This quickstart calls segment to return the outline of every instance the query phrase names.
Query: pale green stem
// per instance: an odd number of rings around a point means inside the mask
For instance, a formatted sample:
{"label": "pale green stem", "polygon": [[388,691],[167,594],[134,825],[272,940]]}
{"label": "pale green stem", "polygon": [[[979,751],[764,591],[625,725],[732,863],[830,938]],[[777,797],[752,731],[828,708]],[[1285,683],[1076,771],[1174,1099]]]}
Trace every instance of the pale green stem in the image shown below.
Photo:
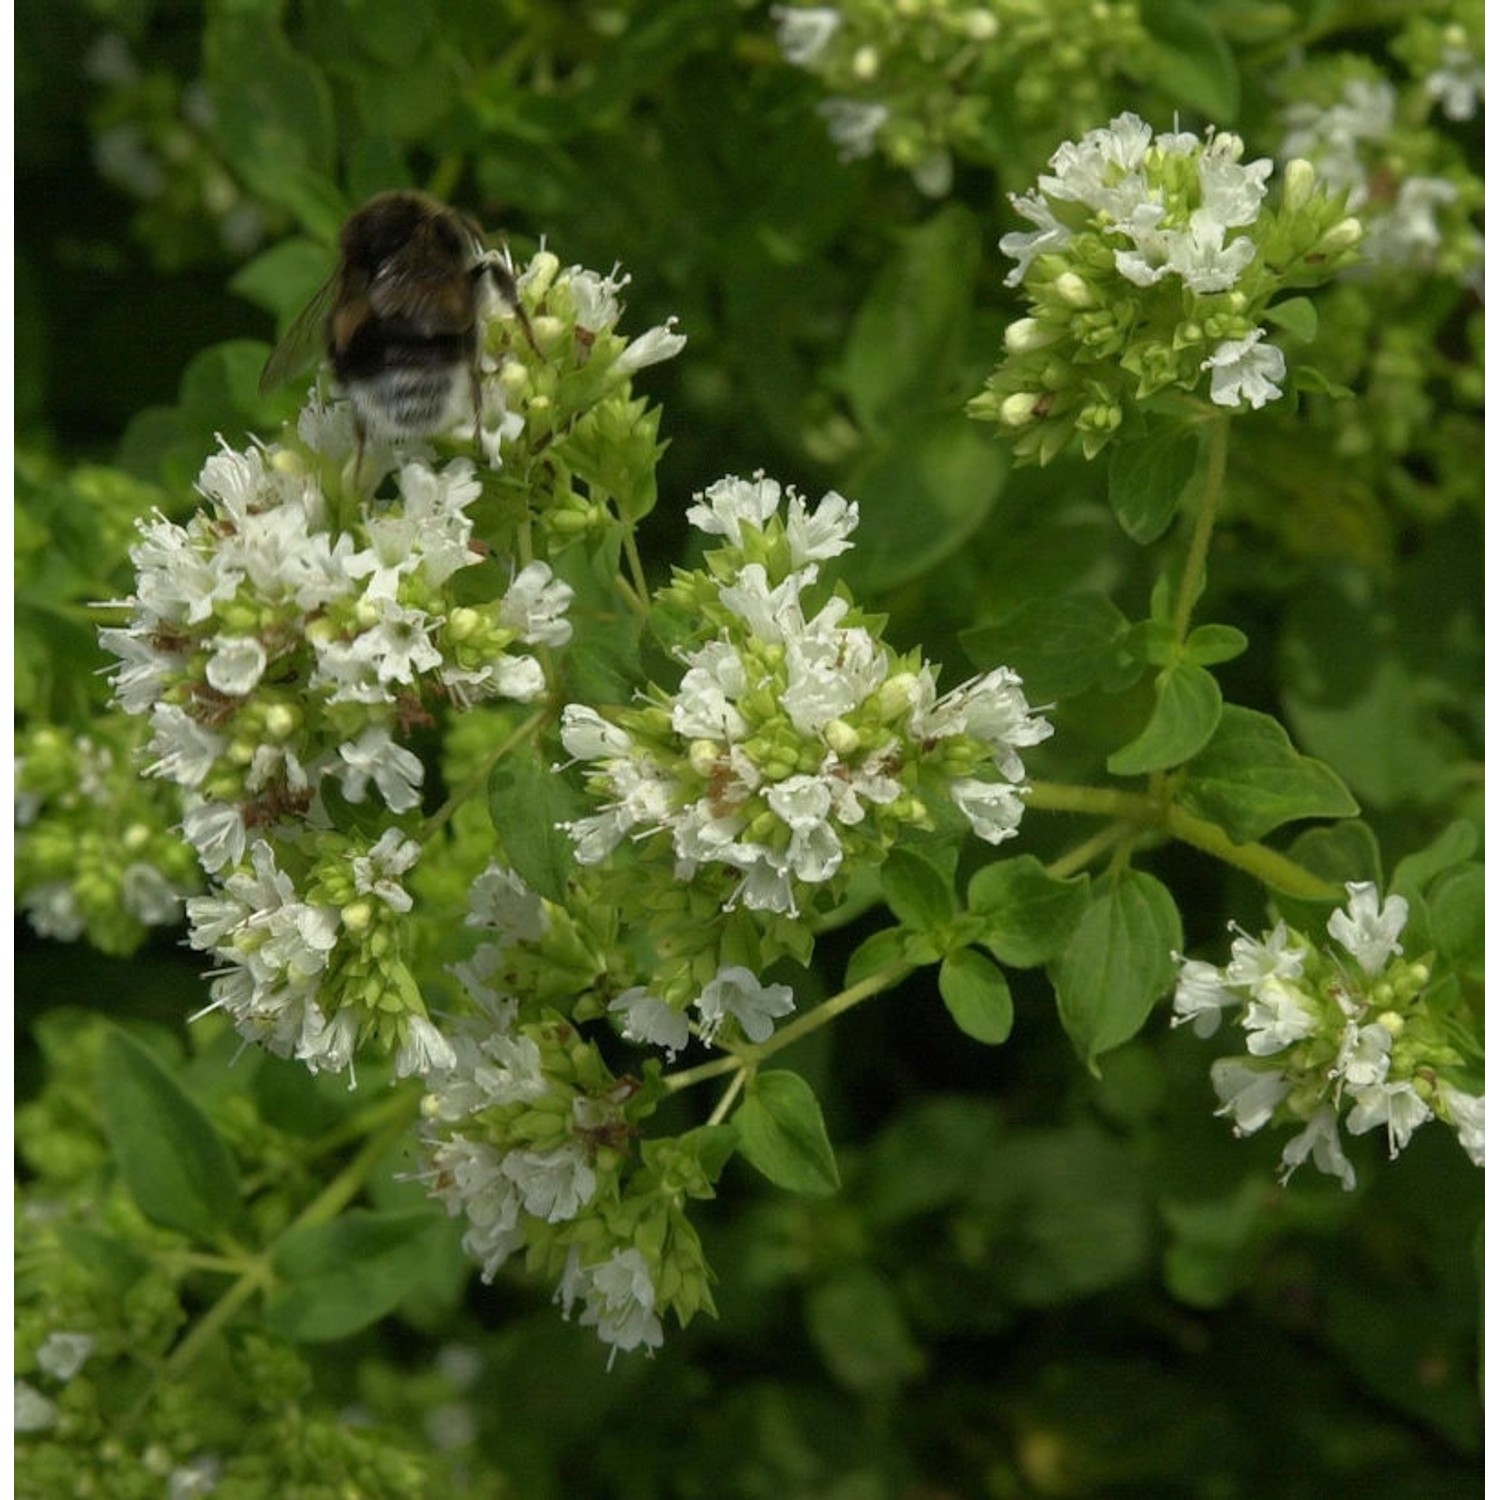
{"label": "pale green stem", "polygon": [[1218,825],[1145,795],[1111,789],[1033,782],[1028,793],[1028,805],[1055,811],[1080,813],[1112,818],[1136,831],[1154,828],[1250,874],[1260,882],[1290,896],[1315,901],[1338,901],[1344,897],[1343,888],[1319,877],[1278,852],[1256,843],[1235,844]]}
{"label": "pale green stem", "polygon": [[1211,421],[1206,469],[1202,493],[1176,602],[1173,621],[1174,640],[1180,645],[1187,637],[1193,608],[1203,589],[1209,548],[1223,491],[1227,462],[1229,431],[1229,415],[1221,412]]}

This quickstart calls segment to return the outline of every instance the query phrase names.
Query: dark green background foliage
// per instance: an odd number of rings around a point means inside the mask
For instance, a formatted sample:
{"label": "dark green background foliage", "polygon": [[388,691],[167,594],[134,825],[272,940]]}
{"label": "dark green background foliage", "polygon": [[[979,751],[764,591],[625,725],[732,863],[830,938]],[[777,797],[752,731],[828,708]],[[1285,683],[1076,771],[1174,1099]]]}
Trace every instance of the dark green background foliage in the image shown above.
{"label": "dark green background foliage", "polygon": [[[32,1353],[44,1300],[98,1330],[118,1373],[80,1444],[129,1437],[150,1374],[210,1448],[242,1455],[220,1495],[347,1495],[737,1497],[1083,1496],[1397,1500],[1478,1495],[1477,1297],[1481,1176],[1436,1124],[1390,1165],[1377,1135],[1353,1142],[1357,1192],[1305,1169],[1284,1192],[1273,1182],[1279,1139],[1236,1140],[1212,1112],[1208,1046],[1155,1014],[1119,1048],[1057,1005],[1043,976],[1092,959],[990,947],[1011,975],[969,947],[794,1048],[761,1090],[815,1085],[842,1185],[811,1142],[805,1195],[776,1192],[736,1159],[701,1218],[720,1313],[614,1364],[516,1271],[482,1287],[415,1183],[406,1145],[380,1137],[381,1078],[316,1080],[188,1017],[206,998],[197,971],[167,935],[127,962],[19,933],[17,979],[23,1196],[94,1207],[49,1265],[21,1261],[21,1351]],[[1099,781],[1150,715],[1150,682],[1111,679],[1105,648],[1150,609],[1146,541],[1173,521],[1130,511],[1135,475],[1069,460],[1012,473],[1004,446],[963,415],[1016,311],[995,244],[1049,148],[959,161],[952,196],[935,203],[879,159],[841,163],[816,113],[816,82],[780,61],[765,8],[700,0],[221,3],[23,1],[17,12],[17,349],[19,706],[30,721],[84,728],[103,700],[85,602],[128,593],[127,519],[155,506],[182,517],[214,435],[273,434],[297,396],[256,392],[266,347],[326,274],[339,220],[372,191],[419,184],[468,209],[524,255],[542,240],[566,262],[630,272],[628,332],[678,317],[687,351],[640,377],[669,441],[642,547],[655,580],[689,547],[680,516],[694,488],[759,467],[815,497],[830,486],[861,503],[861,526],[843,576],[901,649],[921,643],[952,683],[997,660],[1015,663],[1058,727],[1027,771],[1056,781]],[[1381,399],[1441,416],[1413,423],[1406,451],[1333,466],[1311,427],[1271,413],[1239,448],[1200,616],[1235,628],[1203,646],[1225,700],[1277,720],[1357,798],[1303,785],[1297,816],[1343,819],[1278,843],[1327,877],[1372,878],[1477,817],[1481,658],[1476,368],[1465,364],[1463,299],[1449,287],[1392,309],[1445,357]],[[1116,107],[1201,129],[1204,100],[1262,156],[1279,140],[1264,72],[1297,41],[1379,52],[1384,33],[1308,3],[1259,34],[1246,6],[1145,6],[1165,63],[1149,83],[1120,77]],[[210,1266],[168,1280],[146,1258],[245,1225],[268,1244],[364,1142],[388,1154],[361,1206],[330,1231],[277,1241],[278,1293],[248,1307],[178,1379],[167,1352],[223,1287]],[[1131,877],[1139,920],[1221,962],[1230,918],[1259,931],[1265,893],[1208,856],[1171,844]],[[798,1000],[836,990],[874,915],[822,942]],[[1046,862],[1080,836],[1069,817],[1031,813],[1019,847]],[[922,862],[887,870],[887,897],[908,928],[924,898]],[[76,1472],[54,1451],[26,1471],[39,1498]],[[1215,819],[1212,743],[1187,800]],[[1146,1009],[1170,990],[1171,973],[1134,976]],[[366,1452],[339,1417],[356,1405],[374,1425]],[[1376,380],[1351,354],[1341,375],[1362,395]],[[1183,455],[1134,451],[1159,481]],[[122,155],[153,191],[122,188]]]}

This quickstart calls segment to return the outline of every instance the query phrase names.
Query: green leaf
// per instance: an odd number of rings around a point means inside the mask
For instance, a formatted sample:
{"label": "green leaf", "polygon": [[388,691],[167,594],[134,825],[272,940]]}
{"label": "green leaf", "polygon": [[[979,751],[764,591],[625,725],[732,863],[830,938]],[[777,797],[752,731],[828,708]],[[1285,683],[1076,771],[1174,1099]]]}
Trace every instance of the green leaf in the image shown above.
{"label": "green leaf", "polygon": [[918,934],[933,935],[950,923],[956,912],[956,901],[949,882],[939,870],[911,849],[896,849],[889,855],[881,868],[881,884],[886,903],[903,926]]}
{"label": "green leaf", "polygon": [[1155,706],[1147,725],[1136,738],[1109,757],[1106,765],[1113,774],[1123,776],[1146,774],[1174,767],[1194,757],[1211,739],[1219,722],[1223,700],[1216,680],[1206,669],[1181,660],[1164,668],[1154,680]]}
{"label": "green leaf", "polygon": [[1120,643],[1130,629],[1128,618],[1102,592],[1070,595],[1052,595],[1026,601],[997,622],[964,631],[959,638],[972,661],[983,670],[1006,664],[1021,675],[1029,698],[1036,702],[1054,702],[1083,692],[1094,686],[1121,687]]}
{"label": "green leaf", "polygon": [[1392,889],[1407,894],[1423,891],[1439,875],[1469,859],[1478,847],[1478,832],[1473,823],[1461,820],[1451,823],[1423,849],[1402,858],[1395,867],[1392,879]]}
{"label": "green leaf", "polygon": [[1014,1021],[1014,1005],[1005,975],[990,959],[970,947],[946,955],[939,970],[939,990],[944,1003],[959,1029],[973,1039],[988,1045],[1003,1043],[1010,1035]]}
{"label": "green leaf", "polygon": [[1096,1058],[1128,1040],[1141,1029],[1157,1001],[1172,987],[1177,969],[1173,955],[1183,947],[1181,921],[1173,897],[1164,885],[1144,872],[1128,870],[1098,885],[1063,955],[1049,968],[1065,1030],[1088,1067],[1097,1075]]}
{"label": "green leaf", "polygon": [[958,348],[971,303],[983,235],[971,212],[951,203],[915,227],[895,234],[896,252],[889,256],[854,320],[844,361],[844,387],[858,421],[868,434],[881,434],[913,407],[929,406]]}
{"label": "green leaf", "polygon": [[1235,627],[1211,624],[1206,624],[1193,629],[1183,646],[1183,657],[1192,663],[1206,667],[1236,659],[1245,652],[1249,644],[1247,636]]}
{"label": "green leaf", "polygon": [[102,1049],[99,1084],[105,1131],[113,1157],[129,1191],[143,1213],[157,1224],[181,1231],[204,1243],[221,1242],[240,1216],[240,1192],[235,1161],[209,1118],[182,1088],[152,1052],[122,1030],[110,1030]]}
{"label": "green leaf", "polygon": [[235,14],[227,7],[213,10],[204,38],[205,79],[216,114],[215,135],[233,167],[259,195],[291,211],[313,237],[331,243],[348,209],[332,180],[337,167],[338,140],[332,99],[321,69],[300,55],[274,26],[259,18]]}
{"label": "green leaf", "polygon": [[353,1208],[331,1221],[290,1230],[274,1246],[271,1266],[283,1284],[267,1301],[266,1322],[276,1332],[300,1341],[323,1341],[346,1337],[391,1312],[422,1280],[435,1259],[444,1254],[452,1232],[444,1215],[426,1209],[388,1214]]}
{"label": "green leaf", "polygon": [[1240,79],[1233,53],[1212,20],[1210,11],[1193,0],[1142,0],[1141,19],[1154,44],[1143,71],[1157,89],[1197,111],[1223,128],[1237,119],[1240,102]]}
{"label": "green leaf", "polygon": [[920,412],[878,442],[848,476],[846,492],[860,501],[859,546],[839,560],[839,573],[857,596],[879,593],[913,580],[962,547],[987,518],[1003,490],[1010,466],[1004,449],[959,412]]}
{"label": "green leaf", "polygon": [[1222,827],[1238,844],[1255,840],[1288,821],[1305,818],[1348,818],[1358,813],[1359,807],[1337,775],[1327,766],[1296,751],[1281,725],[1271,717],[1236,705],[1226,705],[1212,740],[1189,764],[1178,789],[1178,802],[1190,811]]}
{"label": "green leaf", "polygon": [[816,1096],[801,1075],[785,1070],[758,1072],[747,1086],[745,1100],[733,1118],[739,1132],[740,1151],[752,1165],[776,1185],[797,1193],[825,1195],[835,1192],[840,1184],[838,1168]]}
{"label": "green leaf", "polygon": [[568,881],[577,865],[572,838],[559,825],[584,813],[585,800],[564,777],[553,770],[533,746],[521,747],[495,765],[488,786],[489,812],[512,868],[537,893],[558,903],[566,899]]}
{"label": "green leaf", "polygon": [[1312,342],[1318,332],[1318,315],[1313,303],[1308,297],[1295,297],[1267,308],[1262,315],[1269,322],[1285,330],[1296,341],[1304,344]]}
{"label": "green leaf", "polygon": [[843,1268],[813,1289],[808,1298],[806,1311],[809,1332],[830,1371],[841,1384],[854,1391],[869,1393],[890,1392],[921,1373],[925,1364],[924,1352],[912,1335],[895,1292],[885,1278],[867,1265],[854,1265]]}
{"label": "green leaf", "polygon": [[1435,882],[1429,900],[1430,926],[1434,943],[1439,955],[1449,963],[1460,969],[1477,972],[1481,969],[1485,947],[1484,872],[1482,865],[1469,864],[1447,872]]}
{"label": "green leaf", "polygon": [[1170,527],[1183,491],[1195,472],[1198,458],[1198,440],[1195,431],[1177,423],[1161,423],[1147,430],[1143,437],[1118,441],[1112,448],[1108,472],[1108,500],[1121,527],[1132,540],[1144,545],[1156,540]]}
{"label": "green leaf", "polygon": [[883,968],[906,961],[906,934],[900,926],[877,931],[859,945],[849,959],[845,973],[845,986],[852,986]]}
{"label": "green leaf", "polygon": [[1089,879],[1082,874],[1063,881],[1050,876],[1035,855],[1025,855],[993,862],[977,872],[967,888],[969,912],[983,920],[977,940],[1001,962],[1021,969],[1046,963],[1061,951],[1089,903]]}

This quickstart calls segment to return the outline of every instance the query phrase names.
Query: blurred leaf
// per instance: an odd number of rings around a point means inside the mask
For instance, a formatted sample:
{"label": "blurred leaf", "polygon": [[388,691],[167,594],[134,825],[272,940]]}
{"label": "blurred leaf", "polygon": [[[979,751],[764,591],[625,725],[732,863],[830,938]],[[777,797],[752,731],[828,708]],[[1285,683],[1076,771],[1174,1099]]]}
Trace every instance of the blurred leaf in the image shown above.
{"label": "blurred leaf", "polygon": [[758,1072],[746,1086],[745,1099],[732,1119],[739,1132],[739,1149],[748,1161],[776,1185],[796,1193],[823,1195],[835,1192],[841,1183],[837,1163],[824,1126],[821,1108],[811,1088],[799,1074],[784,1070]]}
{"label": "blurred leaf", "polygon": [[234,1229],[240,1216],[240,1186],[234,1160],[209,1118],[185,1092],[153,1053],[125,1032],[113,1029],[105,1039],[100,1068],[99,1087],[105,1130],[117,1168],[141,1211],[156,1223],[181,1231],[206,1244],[222,1243]]}
{"label": "blurred leaf", "polygon": [[1310,343],[1316,338],[1318,327],[1318,318],[1315,306],[1309,298],[1298,296],[1278,303],[1266,309],[1263,316],[1267,321],[1289,333],[1296,342]]}
{"label": "blurred leaf", "polygon": [[873,1394],[890,1393],[921,1373],[926,1363],[922,1350],[913,1337],[896,1296],[886,1279],[869,1266],[858,1265],[845,1268],[815,1287],[808,1295],[806,1310],[810,1336],[836,1379],[851,1390]]}
{"label": "blurred leaf", "polygon": [[1157,424],[1140,437],[1124,438],[1111,446],[1108,473],[1108,500],[1122,529],[1138,544],[1149,544],[1164,534],[1175,517],[1180,499],[1197,466],[1199,445],[1196,431],[1176,422]]}
{"label": "blurred leaf", "polygon": [[267,1301],[266,1322],[273,1330],[299,1342],[341,1339],[379,1320],[398,1306],[448,1243],[451,1231],[446,1219],[437,1209],[387,1213],[352,1208],[332,1221],[291,1229],[275,1244],[271,1265],[282,1283]]}
{"label": "blurred leaf", "polygon": [[1307,818],[1347,818],[1359,813],[1358,805],[1330,768],[1295,751],[1284,729],[1271,717],[1236,705],[1226,705],[1213,739],[1188,765],[1177,792],[1180,805],[1220,826],[1239,844],[1255,840],[1288,821]]}
{"label": "blurred leaf", "polygon": [[981,229],[967,209],[950,203],[920,224],[895,235],[895,252],[887,258],[855,319],[845,356],[843,383],[858,421],[868,434],[879,436],[904,423],[905,413],[931,406],[934,393],[943,391],[971,303],[980,254]]}
{"label": "blurred leaf", "polygon": [[349,208],[332,181],[337,167],[337,137],[332,100],[321,69],[297,53],[271,21],[223,7],[210,12],[204,39],[205,78],[215,110],[217,135],[237,172],[267,201],[286,207],[315,238],[331,243]]}
{"label": "blurred leaf", "polygon": [[1240,108],[1240,78],[1235,58],[1214,20],[1213,12],[1189,0],[1142,0],[1141,19],[1155,44],[1145,72],[1157,87],[1205,116],[1221,128],[1234,124]]}
{"label": "blurred leaf", "polygon": [[1005,665],[1020,673],[1030,702],[1049,703],[1081,693],[1094,686],[1123,686],[1120,646],[1130,627],[1126,616],[1102,593],[1055,595],[1026,601],[996,623],[964,630],[960,638],[971,660],[982,669]]}
{"label": "blurred leaf", "polygon": [[849,476],[841,491],[861,505],[857,548],[840,560],[839,573],[857,594],[878,594],[920,576],[962,546],[983,522],[1004,488],[1009,467],[1004,448],[959,412],[941,412],[915,416],[893,432]]}
{"label": "blurred leaf", "polygon": [[1010,1035],[1014,1021],[1014,1006],[1005,974],[991,960],[971,948],[963,948],[947,955],[941,963],[938,979],[941,997],[954,1021],[964,1034],[986,1045],[1002,1044]]}
{"label": "blurred leaf", "polygon": [[1096,882],[1090,902],[1062,956],[1048,968],[1057,993],[1060,1017],[1080,1056],[1094,1073],[1098,1056],[1133,1037],[1142,1027],[1159,999],[1172,987],[1177,969],[1173,955],[1183,950],[1181,921],[1172,894],[1155,878],[1138,870],[1127,870],[1112,878]]}

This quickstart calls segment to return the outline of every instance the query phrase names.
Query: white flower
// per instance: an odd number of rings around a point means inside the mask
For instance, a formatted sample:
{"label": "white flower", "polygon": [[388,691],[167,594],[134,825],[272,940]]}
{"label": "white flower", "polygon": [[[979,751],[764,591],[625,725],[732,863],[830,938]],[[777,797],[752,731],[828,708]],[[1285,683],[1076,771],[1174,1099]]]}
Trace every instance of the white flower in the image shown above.
{"label": "white flower", "polygon": [[1343,1152],[1339,1136],[1337,1116],[1331,1106],[1323,1106],[1313,1116],[1303,1131],[1287,1143],[1282,1153],[1282,1171],[1279,1178],[1284,1186],[1295,1170],[1311,1155],[1316,1167],[1326,1174],[1338,1177],[1345,1191],[1352,1190],[1355,1184],[1355,1172]]}
{"label": "white flower", "polygon": [[1466,47],[1444,47],[1439,67],[1424,79],[1423,88],[1429,96],[1437,101],[1444,114],[1452,121],[1465,121],[1473,118],[1484,93],[1484,67]]}
{"label": "white flower", "polygon": [[773,6],[770,13],[777,29],[777,43],[788,62],[801,67],[811,66],[825,49],[829,41],[844,22],[841,14],[836,8],[819,6],[808,7]]}
{"label": "white flower", "polygon": [[1276,382],[1284,379],[1286,374],[1285,356],[1275,344],[1260,345],[1265,330],[1256,328],[1244,339],[1222,341],[1200,368],[1211,371],[1210,396],[1215,405],[1237,407],[1247,404],[1254,409],[1260,409],[1267,401],[1279,398],[1282,393]]}
{"label": "white flower", "polygon": [[1441,1111],[1458,1132],[1460,1144],[1477,1166],[1484,1167],[1484,1121],[1485,1103],[1483,1095],[1475,1096],[1464,1092],[1440,1079],[1437,1086],[1437,1095]]}
{"label": "white flower", "polygon": [[750,1042],[764,1042],[774,1030],[774,1019],[789,1014],[796,1008],[791,988],[786,985],[763,986],[750,970],[741,966],[731,966],[720,970],[695,1002],[703,1018],[702,1035],[705,1042],[712,1042],[727,1015],[735,1017]]}
{"label": "white flower", "polygon": [[551,920],[540,896],[528,887],[519,875],[492,862],[474,881],[469,894],[469,914],[465,919],[466,925],[489,928],[499,933],[506,944],[538,941],[550,929]]}
{"label": "white flower", "polygon": [[424,1016],[406,1016],[402,1022],[401,1046],[396,1049],[396,1078],[405,1079],[416,1076],[425,1079],[431,1074],[446,1074],[458,1065],[458,1055],[442,1032]]}
{"label": "white flower", "polygon": [[227,739],[193,718],[175,704],[159,703],[153,708],[150,721],[153,733],[147,749],[157,757],[147,766],[148,774],[165,778],[187,788],[196,788],[203,782],[227,747]]}
{"label": "white flower", "polygon": [[519,1225],[520,1201],[513,1184],[502,1173],[503,1156],[493,1146],[460,1135],[429,1143],[432,1166],[425,1175],[430,1194],[443,1200],[450,1216],[464,1213],[470,1221],[462,1242],[464,1251],[480,1264],[483,1282],[490,1283],[505,1260],[525,1242]]}
{"label": "white flower", "polygon": [[500,1170],[515,1185],[525,1211],[550,1223],[563,1222],[574,1218],[593,1196],[596,1186],[596,1175],[586,1160],[582,1144],[570,1142],[549,1151],[513,1150],[505,1155]]}
{"label": "white flower", "polygon": [[351,862],[356,890],[362,894],[374,894],[394,910],[403,913],[412,910],[412,898],[397,878],[417,863],[421,856],[421,846],[413,840],[406,839],[399,828],[387,828],[378,842],[364,855],[355,856]]}
{"label": "white flower", "polygon": [[1045,254],[1057,253],[1065,249],[1073,237],[1072,231],[1057,219],[1050,204],[1043,195],[1034,189],[1022,194],[1013,194],[1009,197],[1013,207],[1020,216],[1039,226],[1035,231],[1006,233],[999,241],[1001,251],[1019,263],[1005,278],[1005,285],[1013,287],[1019,286],[1035,260]]}
{"label": "white flower", "polygon": [[1391,895],[1382,906],[1375,884],[1368,882],[1346,883],[1349,896],[1347,911],[1337,911],[1328,919],[1327,930],[1356,960],[1367,976],[1373,977],[1383,969],[1392,955],[1403,951],[1398,939],[1406,921],[1409,909],[1407,901],[1399,895]]}
{"label": "white flower", "polygon": [[1255,1133],[1269,1121],[1277,1107],[1290,1090],[1290,1083],[1279,1070],[1253,1067],[1243,1058],[1220,1058],[1210,1065],[1210,1079],[1222,1104],[1216,1114],[1233,1116],[1236,1134],[1244,1135]]}
{"label": "white flower", "polygon": [[599,1337],[611,1347],[611,1361],[615,1353],[643,1346],[650,1350],[661,1346],[664,1330],[655,1312],[656,1294],[645,1257],[635,1248],[617,1251],[601,1264],[583,1267],[576,1246],[570,1249],[556,1296],[566,1318],[580,1297],[585,1305],[579,1320],[582,1327],[596,1327]]}
{"label": "white flower", "polygon": [[571,638],[572,628],[565,615],[574,595],[571,586],[554,578],[551,568],[545,562],[533,561],[518,573],[507,590],[500,608],[500,619],[507,626],[517,631],[529,645],[565,646]]}
{"label": "white flower", "polygon": [[87,925],[72,885],[64,881],[53,881],[34,886],[27,890],[22,897],[29,921],[34,931],[40,936],[63,942],[73,942],[82,936]]}
{"label": "white flower", "polygon": [[244,857],[248,835],[241,809],[237,805],[195,799],[184,811],[182,827],[183,836],[196,852],[200,863],[208,873],[213,874],[227,866],[240,864]]}
{"label": "white flower", "polygon": [[776,511],[780,502],[781,486],[774,480],[759,475],[751,481],[729,475],[709,486],[686,511],[686,518],[691,525],[710,535],[723,535],[733,545],[741,544],[742,527],[748,525],[755,533],[763,530],[765,524]]}
{"label": "white flower", "polygon": [[1218,968],[1204,961],[1186,958],[1181,963],[1178,982],[1174,993],[1172,1027],[1190,1022],[1197,1037],[1207,1038],[1217,1031],[1224,1010],[1239,1003],[1241,998],[1225,986],[1224,976]]}
{"label": "white flower", "polygon": [[685,346],[687,338],[675,332],[677,319],[671,316],[666,323],[655,327],[631,341],[616,360],[613,369],[617,374],[632,375],[642,369],[675,357]]}
{"label": "white flower", "polygon": [[890,114],[887,106],[845,98],[832,98],[819,102],[815,111],[826,119],[832,140],[839,149],[841,159],[846,161],[869,156],[874,150],[876,136]]}
{"label": "white flower", "polygon": [[560,735],[564,747],[575,760],[610,760],[616,758],[628,758],[633,752],[633,742],[626,731],[609,723],[594,709],[586,705],[568,704],[561,710]]}
{"label": "white flower", "polygon": [[1387,1126],[1389,1153],[1392,1159],[1407,1145],[1412,1132],[1432,1116],[1432,1110],[1420,1097],[1409,1079],[1392,1083],[1380,1082],[1353,1091],[1357,1101],[1349,1113],[1346,1122],[1351,1134],[1362,1134],[1382,1124]]}
{"label": "white flower", "polygon": [[1247,1049],[1253,1056],[1262,1057],[1272,1055],[1313,1034],[1319,1027],[1319,1017],[1302,991],[1278,977],[1272,975],[1262,981],[1248,1005],[1243,1024],[1248,1034]]}
{"label": "white flower", "polygon": [[214,689],[229,696],[243,697],[249,694],[259,682],[267,664],[266,650],[258,639],[248,636],[221,636],[216,638],[213,652],[205,666],[205,677]]}
{"label": "white flower", "polygon": [[810,515],[800,494],[791,491],[788,498],[786,529],[793,569],[800,569],[806,562],[827,560],[853,547],[850,537],[859,523],[859,506],[834,492],[828,492],[821,499],[815,512]]}
{"label": "white flower", "polygon": [[1263,939],[1257,939],[1241,931],[1231,944],[1231,959],[1224,972],[1225,982],[1231,986],[1242,987],[1254,994],[1263,982],[1271,978],[1293,980],[1301,977],[1307,954],[1305,949],[1289,946],[1290,935],[1284,921],[1278,921],[1276,927]]}
{"label": "white flower", "polygon": [[56,1332],[48,1335],[36,1353],[37,1364],[44,1373],[59,1381],[66,1382],[81,1368],[93,1351],[96,1341],[93,1335],[80,1332]]}
{"label": "white flower", "polygon": [[412,752],[394,742],[388,729],[378,724],[367,728],[357,739],[339,745],[339,755],[346,768],[338,774],[344,798],[353,803],[363,800],[368,783],[373,780],[381,796],[391,811],[398,813],[409,811],[418,806],[424,774],[423,762]]}
{"label": "white flower", "polygon": [[609,1003],[608,1011],[622,1017],[622,1033],[628,1040],[660,1047],[664,1050],[669,1062],[686,1046],[690,1036],[689,1021],[683,1012],[638,986],[623,992]]}
{"label": "white flower", "polygon": [[993,846],[1015,835],[1024,812],[1024,802],[1015,787],[1003,782],[984,781],[974,778],[957,778],[949,784],[949,794],[977,836]]}
{"label": "white flower", "polygon": [[147,926],[162,926],[174,923],[180,914],[183,896],[157,867],[143,862],[132,862],[123,869],[121,883],[121,904],[128,913]]}
{"label": "white flower", "polygon": [[14,1383],[14,1399],[13,1426],[16,1433],[22,1434],[46,1431],[56,1425],[58,1418],[58,1410],[55,1404],[24,1379],[16,1379]]}

